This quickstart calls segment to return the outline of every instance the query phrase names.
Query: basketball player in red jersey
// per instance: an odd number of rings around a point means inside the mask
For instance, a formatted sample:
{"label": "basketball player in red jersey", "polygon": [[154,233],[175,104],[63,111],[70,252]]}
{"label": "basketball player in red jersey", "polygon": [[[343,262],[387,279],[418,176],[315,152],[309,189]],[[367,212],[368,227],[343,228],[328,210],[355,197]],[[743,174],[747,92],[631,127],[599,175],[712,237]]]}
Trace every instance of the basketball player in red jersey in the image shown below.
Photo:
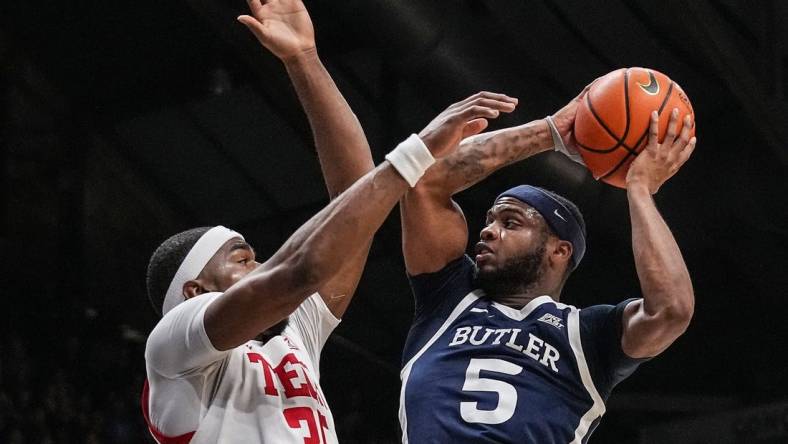
{"label": "basketball player in red jersey", "polygon": [[514,101],[501,95],[472,97],[448,108],[418,135],[413,135],[386,156],[387,160],[374,170],[366,140],[357,121],[317,57],[311,21],[302,3],[297,0],[249,0],[252,15],[238,18],[271,51],[283,61],[305,109],[315,135],[318,154],[332,200],[330,204],[301,227],[269,260],[258,264],[253,250],[240,234],[221,226],[192,229],[169,238],[153,253],[148,270],[148,292],[155,309],[164,315],[149,336],[145,351],[147,379],[142,401],[143,412],[151,434],[161,443],[336,443],[337,438],[332,415],[319,383],[319,362],[321,349],[347,307],[356,288],[373,234],[409,186],[414,186],[434,160],[456,147],[462,138],[484,130],[487,120],[514,109]]}
{"label": "basketball player in red jersey", "polygon": [[[261,325],[248,319],[258,311],[249,308],[255,294],[251,284],[225,291],[258,266],[253,250],[240,235],[221,227],[203,227],[179,233],[162,243],[151,258],[148,274],[148,293],[155,310],[166,315],[186,298],[200,302],[201,308],[179,317],[201,325],[195,335],[191,327],[167,315],[152,333],[146,351],[148,379],[143,396],[143,411],[151,433],[161,443],[202,442],[300,442],[292,436],[310,436],[319,440],[323,435],[334,436],[333,421],[318,383],[318,362],[321,348],[346,309],[357,286],[368,253],[369,241],[341,259],[342,267],[320,285],[319,296],[311,296],[300,304],[274,298],[257,304],[266,308],[263,326],[247,339],[249,327]],[[374,167],[368,144],[359,123],[318,57],[311,20],[301,1],[269,1],[249,0],[250,14],[238,18],[264,46],[283,62],[309,120],[329,196],[333,199]],[[265,424],[254,415],[247,422],[228,413],[238,401],[232,394],[245,388],[247,397],[256,392],[261,393],[262,400],[257,400],[265,414],[280,416],[281,420]],[[233,383],[238,385],[219,395],[226,397],[219,415],[210,405],[218,387],[226,385],[218,375],[228,370],[254,373]],[[228,358],[227,349],[256,336],[266,347],[249,346],[240,363]],[[281,396],[304,395],[311,400],[295,406],[284,415],[280,400]],[[291,272],[288,279],[310,282],[309,276]],[[189,275],[182,269],[202,251]],[[300,287],[297,283],[281,277],[281,286]],[[274,384],[275,380],[285,381],[284,390]],[[226,297],[213,301],[223,290]],[[168,332],[161,332],[162,325],[169,325]],[[282,290],[280,297],[293,296]],[[206,294],[211,301],[195,296]],[[295,316],[287,315],[297,307]]]}

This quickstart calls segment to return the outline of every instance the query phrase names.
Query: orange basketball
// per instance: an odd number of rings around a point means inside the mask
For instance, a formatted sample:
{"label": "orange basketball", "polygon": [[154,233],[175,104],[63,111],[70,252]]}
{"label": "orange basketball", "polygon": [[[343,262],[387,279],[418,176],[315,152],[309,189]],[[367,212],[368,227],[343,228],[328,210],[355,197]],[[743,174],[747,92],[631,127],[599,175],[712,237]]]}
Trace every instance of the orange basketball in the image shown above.
{"label": "orange basketball", "polygon": [[630,164],[647,143],[650,113],[655,110],[659,113],[659,142],[664,139],[672,110],[679,108],[679,118],[677,132],[681,130],[684,115],[691,114],[694,123],[694,113],[690,101],[680,86],[665,75],[653,69],[634,67],[613,71],[595,81],[577,111],[574,129],[574,134],[580,153],[589,169],[596,179],[624,189],[626,176]]}

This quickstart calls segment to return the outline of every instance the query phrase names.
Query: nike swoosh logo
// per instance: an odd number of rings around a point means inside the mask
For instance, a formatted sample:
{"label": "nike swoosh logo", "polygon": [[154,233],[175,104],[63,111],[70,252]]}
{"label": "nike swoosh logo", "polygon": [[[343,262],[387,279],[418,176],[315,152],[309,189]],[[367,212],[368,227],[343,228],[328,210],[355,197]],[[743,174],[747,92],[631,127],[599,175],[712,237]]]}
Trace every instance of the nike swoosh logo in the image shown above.
{"label": "nike swoosh logo", "polygon": [[637,82],[638,86],[645,92],[650,95],[655,95],[659,93],[660,87],[658,82],[653,72],[648,70],[650,83],[647,85]]}
{"label": "nike swoosh logo", "polygon": [[567,221],[564,217],[559,214],[557,209],[555,209],[554,212],[554,214],[565,222],[567,222]]}

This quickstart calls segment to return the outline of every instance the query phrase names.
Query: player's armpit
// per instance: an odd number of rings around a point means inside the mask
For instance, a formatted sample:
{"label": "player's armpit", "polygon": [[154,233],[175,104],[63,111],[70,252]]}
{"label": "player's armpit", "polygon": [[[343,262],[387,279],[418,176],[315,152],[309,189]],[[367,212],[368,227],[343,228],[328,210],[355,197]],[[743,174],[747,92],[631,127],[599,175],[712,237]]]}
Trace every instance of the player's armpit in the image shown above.
{"label": "player's armpit", "polygon": [[411,275],[436,272],[453,260],[463,255],[467,246],[468,228],[464,215],[459,205],[446,195],[435,194],[428,189],[417,186],[406,194],[400,202],[403,251],[407,272]]}
{"label": "player's armpit", "polygon": [[643,298],[629,303],[623,312],[621,344],[622,349],[626,355],[632,358],[650,358],[658,355],[666,349],[680,336],[685,332],[689,325],[692,315],[692,310],[685,310],[675,307],[667,307],[653,313],[648,313]]}

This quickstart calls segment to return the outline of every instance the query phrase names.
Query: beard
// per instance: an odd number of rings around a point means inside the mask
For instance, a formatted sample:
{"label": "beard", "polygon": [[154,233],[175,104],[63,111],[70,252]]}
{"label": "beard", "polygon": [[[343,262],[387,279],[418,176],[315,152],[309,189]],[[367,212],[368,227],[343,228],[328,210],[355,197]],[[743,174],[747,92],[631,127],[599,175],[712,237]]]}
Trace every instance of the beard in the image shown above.
{"label": "beard", "polygon": [[287,326],[290,319],[286,318],[281,321],[263,332],[259,334],[255,338],[255,340],[265,343],[274,337],[280,335]]}
{"label": "beard", "polygon": [[481,288],[490,297],[509,295],[527,292],[541,279],[544,273],[543,261],[546,248],[546,240],[545,238],[535,250],[515,257],[508,261],[501,267],[491,271],[483,271],[476,265],[473,281],[475,288]]}

